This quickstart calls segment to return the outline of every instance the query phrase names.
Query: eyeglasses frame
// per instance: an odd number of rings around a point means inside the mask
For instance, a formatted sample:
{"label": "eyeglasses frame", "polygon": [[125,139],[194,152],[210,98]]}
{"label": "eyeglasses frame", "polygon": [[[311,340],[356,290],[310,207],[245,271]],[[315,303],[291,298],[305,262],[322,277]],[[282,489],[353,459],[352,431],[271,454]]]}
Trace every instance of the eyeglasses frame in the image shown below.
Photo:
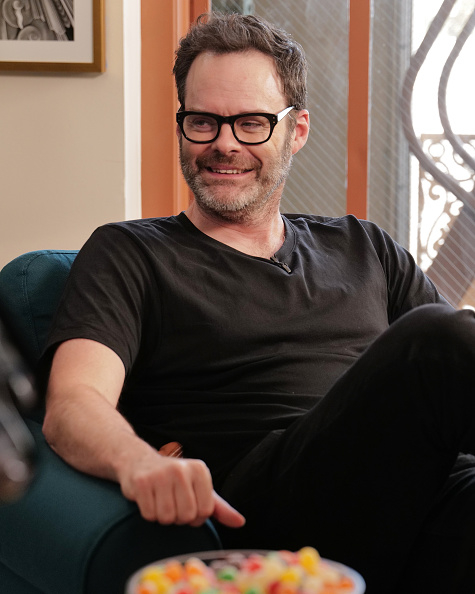
{"label": "eyeglasses frame", "polygon": [[[230,116],[223,116],[209,112],[189,111],[178,111],[176,114],[176,120],[185,139],[196,144],[209,144],[215,141],[219,136],[223,124],[226,123],[230,125],[235,138],[240,144],[249,145],[258,145],[269,141],[273,133],[275,127],[291,110],[295,109],[294,105],[286,108],[277,114],[273,114],[260,112],[243,113]],[[250,116],[263,116],[268,119],[271,127],[268,138],[265,140],[257,142],[248,142],[240,140],[237,136],[234,127],[234,125],[237,119]],[[211,116],[216,120],[218,127],[215,137],[209,140],[193,140],[187,137],[183,128],[184,118],[189,115],[194,115]]]}

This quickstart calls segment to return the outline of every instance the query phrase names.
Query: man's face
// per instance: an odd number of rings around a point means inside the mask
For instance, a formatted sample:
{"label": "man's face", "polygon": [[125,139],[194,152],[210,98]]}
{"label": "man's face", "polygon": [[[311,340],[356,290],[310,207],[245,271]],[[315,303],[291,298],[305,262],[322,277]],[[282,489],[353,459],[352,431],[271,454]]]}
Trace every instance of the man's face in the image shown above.
{"label": "man's face", "polygon": [[[210,144],[195,144],[180,136],[180,157],[183,174],[195,197],[197,204],[203,211],[227,220],[240,220],[260,211],[270,202],[279,203],[285,180],[289,171],[293,152],[291,122],[288,116],[277,124],[269,141],[260,145],[243,145],[236,140],[229,125],[223,124],[219,137]],[[257,51],[219,55],[204,53],[199,55],[192,64],[186,83],[185,110],[190,111],[209,112],[224,116],[256,112],[277,113],[288,107],[281,89],[281,83],[271,58]]]}

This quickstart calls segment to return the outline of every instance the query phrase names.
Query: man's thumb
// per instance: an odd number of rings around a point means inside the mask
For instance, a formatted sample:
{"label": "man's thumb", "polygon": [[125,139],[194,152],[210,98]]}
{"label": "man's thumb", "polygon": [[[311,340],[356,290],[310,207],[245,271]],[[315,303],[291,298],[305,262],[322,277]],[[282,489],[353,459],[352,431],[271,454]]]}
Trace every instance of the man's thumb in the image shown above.
{"label": "man's thumb", "polygon": [[245,523],[245,517],[241,514],[214,491],[213,495],[215,503],[215,508],[213,513],[213,517],[222,524],[232,528],[241,528]]}

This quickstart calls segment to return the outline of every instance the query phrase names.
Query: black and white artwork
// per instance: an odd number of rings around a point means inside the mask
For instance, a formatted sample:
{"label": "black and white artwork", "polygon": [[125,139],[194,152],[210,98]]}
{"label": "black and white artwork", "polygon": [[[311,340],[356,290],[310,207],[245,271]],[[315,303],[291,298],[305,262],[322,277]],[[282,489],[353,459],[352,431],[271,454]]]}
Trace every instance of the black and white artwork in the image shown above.
{"label": "black and white artwork", "polygon": [[105,0],[0,0],[0,70],[72,71],[85,72],[104,72],[106,67],[105,58],[105,42],[104,31],[105,27],[104,10]]}
{"label": "black and white artwork", "polygon": [[0,40],[39,41],[74,41],[74,0],[0,0]]}

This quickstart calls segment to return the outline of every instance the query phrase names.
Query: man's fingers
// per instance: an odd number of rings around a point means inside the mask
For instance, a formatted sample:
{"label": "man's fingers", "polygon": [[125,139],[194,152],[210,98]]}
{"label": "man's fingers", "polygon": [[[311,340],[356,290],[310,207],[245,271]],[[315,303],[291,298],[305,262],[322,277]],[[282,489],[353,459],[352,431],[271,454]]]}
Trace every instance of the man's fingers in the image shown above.
{"label": "man's fingers", "polygon": [[172,499],[163,501],[161,490],[157,490],[157,498],[158,520],[164,523],[168,523],[200,525],[211,515],[214,509],[214,502],[212,492],[212,479],[208,468],[203,461],[192,459],[182,459],[172,464],[167,474],[172,486]]}
{"label": "man's fingers", "polygon": [[224,525],[235,528],[243,526],[245,521],[243,516],[213,490],[211,474],[203,461],[161,456],[157,454],[157,458],[145,462],[140,470],[135,467],[130,475],[126,475],[126,480],[122,485],[124,495],[138,504],[142,516],[149,521],[157,521],[163,524],[188,524],[194,526],[199,526],[212,516]]}
{"label": "man's fingers", "polygon": [[196,472],[194,461],[180,459],[180,460],[169,461],[167,472],[162,482],[166,481],[170,488],[169,497],[164,498],[160,483],[155,483],[157,513],[158,521],[164,524],[188,524],[196,518],[197,508],[197,503],[193,485],[193,476]]}
{"label": "man's fingers", "polygon": [[245,523],[245,517],[241,514],[227,502],[214,491],[213,492],[213,496],[215,503],[214,513],[212,514],[214,518],[224,525],[233,528],[241,528]]}

